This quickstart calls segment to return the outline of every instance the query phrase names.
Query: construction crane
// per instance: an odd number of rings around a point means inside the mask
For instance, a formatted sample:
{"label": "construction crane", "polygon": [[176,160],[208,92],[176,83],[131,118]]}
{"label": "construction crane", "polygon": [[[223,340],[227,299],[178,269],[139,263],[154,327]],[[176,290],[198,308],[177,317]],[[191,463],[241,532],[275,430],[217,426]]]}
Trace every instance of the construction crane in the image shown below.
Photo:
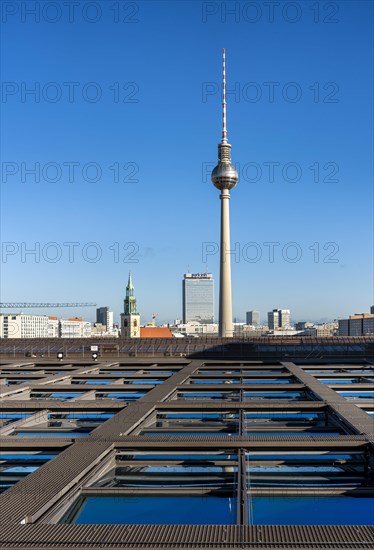
{"label": "construction crane", "polygon": [[16,303],[12,302],[13,303],[0,303],[0,308],[7,309],[12,309],[35,308],[46,308],[65,307],[69,308],[70,307],[93,307],[98,305],[95,303],[23,303],[25,302],[20,303]]}

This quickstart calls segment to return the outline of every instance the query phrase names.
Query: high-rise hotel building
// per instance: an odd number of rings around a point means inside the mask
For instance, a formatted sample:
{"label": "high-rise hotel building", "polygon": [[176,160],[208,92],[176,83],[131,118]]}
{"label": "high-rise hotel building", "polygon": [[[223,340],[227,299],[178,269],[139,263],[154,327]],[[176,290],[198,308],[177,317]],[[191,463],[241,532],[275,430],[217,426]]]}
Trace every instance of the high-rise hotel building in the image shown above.
{"label": "high-rise hotel building", "polygon": [[197,321],[204,324],[214,322],[214,281],[211,273],[199,274],[186,273],[182,282],[183,302],[183,323],[187,323],[191,321]]}

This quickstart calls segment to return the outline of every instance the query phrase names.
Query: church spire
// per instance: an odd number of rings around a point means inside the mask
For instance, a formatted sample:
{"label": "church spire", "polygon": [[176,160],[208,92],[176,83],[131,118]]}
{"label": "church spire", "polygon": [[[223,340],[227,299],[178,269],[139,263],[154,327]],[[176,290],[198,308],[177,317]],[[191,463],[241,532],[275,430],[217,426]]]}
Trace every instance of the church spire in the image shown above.
{"label": "church spire", "polygon": [[128,285],[127,283],[126,292],[126,297],[124,301],[124,313],[127,315],[138,315],[136,302],[135,291],[134,286],[132,281],[131,272],[129,272]]}
{"label": "church spire", "polygon": [[127,288],[131,289],[135,289],[134,288],[131,275],[131,271],[129,271],[128,283]]}

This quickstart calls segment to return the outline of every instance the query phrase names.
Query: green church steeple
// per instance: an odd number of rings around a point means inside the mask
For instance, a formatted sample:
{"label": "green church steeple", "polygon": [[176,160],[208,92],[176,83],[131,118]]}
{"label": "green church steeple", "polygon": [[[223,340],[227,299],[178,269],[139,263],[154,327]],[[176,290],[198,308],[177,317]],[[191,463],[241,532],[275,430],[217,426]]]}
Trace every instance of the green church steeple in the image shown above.
{"label": "green church steeple", "polygon": [[135,291],[132,280],[131,273],[130,271],[129,273],[128,284],[127,283],[126,292],[126,297],[124,301],[124,314],[129,315],[138,315],[137,308],[136,304]]}

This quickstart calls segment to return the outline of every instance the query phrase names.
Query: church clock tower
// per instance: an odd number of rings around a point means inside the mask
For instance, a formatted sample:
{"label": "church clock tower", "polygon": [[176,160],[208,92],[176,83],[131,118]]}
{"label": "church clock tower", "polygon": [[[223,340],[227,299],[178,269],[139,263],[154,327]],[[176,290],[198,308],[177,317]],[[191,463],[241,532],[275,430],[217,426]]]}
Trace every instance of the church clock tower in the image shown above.
{"label": "church clock tower", "polygon": [[126,291],[126,296],[124,302],[124,313],[121,314],[121,338],[140,338],[140,316],[137,310],[135,294],[133,283],[132,282],[131,273],[130,271]]}

